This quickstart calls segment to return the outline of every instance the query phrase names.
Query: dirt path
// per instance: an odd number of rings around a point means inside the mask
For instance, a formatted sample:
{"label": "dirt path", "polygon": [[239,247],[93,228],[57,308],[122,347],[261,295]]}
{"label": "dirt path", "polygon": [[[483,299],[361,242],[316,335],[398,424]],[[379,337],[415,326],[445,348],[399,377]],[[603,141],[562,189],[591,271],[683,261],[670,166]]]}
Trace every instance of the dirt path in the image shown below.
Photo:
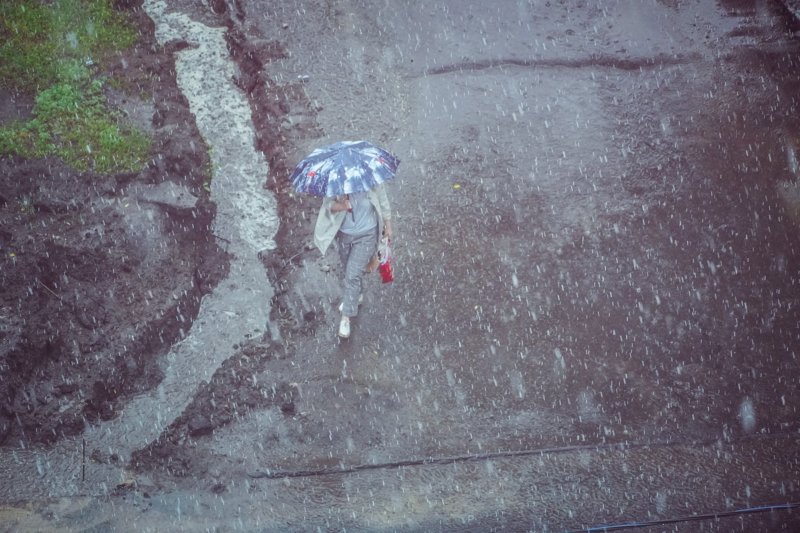
{"label": "dirt path", "polygon": [[[465,6],[455,1],[423,6],[345,1],[302,4],[302,24],[287,5],[262,18],[255,4],[242,3],[241,23],[284,38],[288,56],[267,66],[270,76],[285,83],[308,74],[303,93],[320,108],[315,118],[325,134],[295,141],[295,159],[316,144],[339,138],[372,138],[405,156],[398,179],[389,186],[396,213],[398,278],[390,288],[371,282],[350,343],[332,343],[338,299],[334,260],[302,253],[287,270],[278,304],[293,355],[254,374],[259,383],[277,374],[299,384],[291,417],[276,407],[253,412],[184,448],[188,474],[204,473],[217,489],[235,494],[245,474],[316,472],[318,477],[245,483],[280,509],[310,516],[309,506],[322,505],[331,517],[311,516],[305,524],[349,528],[424,528],[432,522],[457,530],[465,509],[478,509],[474,529],[519,524],[508,517],[521,512],[534,530],[612,522],[615,511],[564,506],[558,496],[596,482],[601,492],[617,468],[634,472],[659,466],[625,516],[677,516],[687,504],[695,510],[718,508],[711,493],[737,508],[753,501],[725,466],[707,471],[714,447],[699,447],[675,461],[613,454],[606,468],[579,451],[570,460],[594,464],[575,477],[541,468],[535,460],[512,459],[503,474],[492,478],[492,461],[482,464],[487,473],[424,470],[424,460],[597,443],[707,442],[770,432],[777,455],[758,456],[755,471],[771,472],[774,464],[788,465],[795,449],[797,393],[785,376],[799,375],[795,352],[797,310],[773,295],[790,293],[793,303],[800,297],[792,280],[799,261],[796,233],[776,190],[792,176],[781,128],[797,132],[796,116],[771,112],[780,99],[793,109],[797,79],[786,68],[797,49],[778,14],[766,6],[701,2],[617,2],[601,6],[582,2],[507,2]],[[558,508],[568,514],[536,523],[541,514],[519,500],[518,480],[532,491],[551,482],[559,487],[543,498],[543,508]],[[683,502],[672,488],[686,485],[685,472],[698,473],[714,490],[689,489]],[[415,481],[382,491],[394,474],[388,466],[410,461],[419,466],[398,469]],[[374,508],[389,509],[381,520],[360,511],[360,494],[375,495]],[[766,492],[762,502],[794,500],[797,493]],[[794,473],[782,472],[766,486],[785,486]],[[278,497],[283,483],[295,490],[296,502]],[[295,229],[295,239],[308,239],[309,222]],[[476,494],[458,493],[466,477]],[[769,228],[752,223],[776,213]],[[343,477],[326,476],[337,469],[355,472]],[[623,500],[619,485],[607,489]]]}
{"label": "dirt path", "polygon": [[[75,529],[133,524],[137,530],[190,530],[211,524],[242,530],[454,531],[579,529],[606,524],[692,524],[692,514],[712,529],[790,530],[799,521],[793,506],[798,500],[797,343],[800,255],[790,198],[781,195],[797,183],[792,158],[798,130],[797,44],[776,4],[736,0],[574,1],[437,2],[429,5],[363,0],[304,1],[288,3],[214,2],[215,14],[201,2],[175,1],[195,20],[224,20],[240,86],[250,100],[257,144],[274,160],[270,184],[280,195],[282,222],[277,249],[263,261],[274,284],[272,338],[241,342],[160,436],[133,456],[131,478],[106,486],[109,499],[70,497],[4,511],[11,519]],[[280,183],[284,165],[326,141],[364,136],[401,154],[401,173],[389,188],[395,212],[397,279],[390,287],[371,280],[350,342],[335,342],[338,262],[307,247],[317,202],[291,195]],[[182,29],[198,27],[180,15],[163,15]]]}

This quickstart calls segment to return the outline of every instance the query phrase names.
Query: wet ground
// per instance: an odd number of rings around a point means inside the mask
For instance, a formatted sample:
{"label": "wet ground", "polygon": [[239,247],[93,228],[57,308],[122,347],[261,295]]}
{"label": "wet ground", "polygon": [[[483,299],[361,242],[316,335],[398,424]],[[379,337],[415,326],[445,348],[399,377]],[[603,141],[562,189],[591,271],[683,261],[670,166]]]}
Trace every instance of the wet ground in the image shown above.
{"label": "wet ground", "polygon": [[[227,27],[227,44],[237,68],[236,86],[249,100],[255,145],[264,150],[270,171],[265,183],[277,197],[281,223],[274,250],[263,250],[254,286],[267,277],[274,290],[268,324],[237,339],[180,407],[142,447],[85,434],[100,460],[81,461],[80,439],[54,451],[4,449],[5,464],[37,455],[62,464],[62,470],[39,465],[38,476],[19,467],[7,474],[22,484],[0,515],[7,523],[59,528],[290,530],[516,530],[559,531],[625,523],[645,531],[794,530],[800,522],[798,489],[800,337],[800,216],[797,22],[781,3],[707,0],[634,2],[506,1],[467,6],[454,0],[427,5],[363,0],[211,3],[172,1],[169,9],[210,27]],[[360,137],[373,140],[401,156],[401,172],[389,188],[394,210],[396,281],[386,286],[371,278],[351,340],[336,341],[339,264],[307,246],[318,201],[292,195],[282,180],[291,164],[320,143]],[[110,442],[127,450],[117,466],[100,444]],[[252,246],[231,259],[255,256]]]}
{"label": "wet ground", "polygon": [[[145,14],[136,12],[133,21],[143,29],[137,46],[103,67],[104,73],[117,78],[120,89],[110,89],[108,96],[129,122],[153,137],[154,158],[142,172],[107,176],[75,171],[56,159],[25,161],[14,158],[0,158],[0,235],[2,292],[0,302],[0,443],[49,444],[62,438],[79,436],[90,423],[113,419],[123,406],[116,400],[149,390],[164,377],[157,360],[185,335],[203,299],[224,276],[229,264],[224,250],[209,235],[218,207],[209,200],[208,184],[210,164],[207,147],[175,81],[173,50],[154,54],[152,22]],[[30,117],[31,97],[3,90],[2,122]]]}

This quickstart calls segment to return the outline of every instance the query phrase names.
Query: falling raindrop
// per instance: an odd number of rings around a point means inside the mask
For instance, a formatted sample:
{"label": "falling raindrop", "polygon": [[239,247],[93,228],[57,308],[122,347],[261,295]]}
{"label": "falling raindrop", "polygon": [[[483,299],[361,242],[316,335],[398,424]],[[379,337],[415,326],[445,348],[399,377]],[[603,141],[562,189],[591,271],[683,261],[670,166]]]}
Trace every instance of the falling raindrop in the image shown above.
{"label": "falling raindrop", "polygon": [[794,176],[800,177],[800,169],[796,152],[796,150],[791,140],[787,139],[785,143],[786,144],[786,148],[789,167]]}
{"label": "falling raindrop", "polygon": [[739,409],[739,417],[743,430],[749,433],[754,430],[756,423],[756,413],[751,399],[748,397],[741,402]]}

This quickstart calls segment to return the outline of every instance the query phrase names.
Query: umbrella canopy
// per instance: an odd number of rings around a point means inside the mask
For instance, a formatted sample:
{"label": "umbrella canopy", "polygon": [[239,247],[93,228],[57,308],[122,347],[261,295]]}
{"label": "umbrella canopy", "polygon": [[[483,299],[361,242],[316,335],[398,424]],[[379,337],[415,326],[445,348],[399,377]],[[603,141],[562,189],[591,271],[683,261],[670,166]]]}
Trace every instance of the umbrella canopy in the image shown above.
{"label": "umbrella canopy", "polygon": [[401,160],[390,153],[366,141],[344,141],[316,149],[298,164],[290,178],[296,191],[324,197],[338,196],[367,191],[393,178]]}

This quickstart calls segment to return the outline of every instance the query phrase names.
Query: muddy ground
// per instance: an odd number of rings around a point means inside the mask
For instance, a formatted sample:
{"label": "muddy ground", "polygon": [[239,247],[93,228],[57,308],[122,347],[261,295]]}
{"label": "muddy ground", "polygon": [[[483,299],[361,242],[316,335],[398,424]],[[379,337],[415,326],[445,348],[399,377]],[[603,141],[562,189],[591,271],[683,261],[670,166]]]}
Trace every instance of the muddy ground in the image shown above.
{"label": "muddy ground", "polygon": [[[226,243],[215,240],[210,230],[216,207],[208,201],[208,185],[212,177],[208,146],[197,130],[185,99],[175,82],[174,52],[187,45],[177,42],[161,48],[155,41],[152,22],[137,2],[121,2],[122,7],[140,30],[138,43],[109,64],[100,65],[98,74],[111,76],[120,83],[106,92],[110,103],[122,111],[126,120],[154,137],[152,160],[143,171],[110,176],[74,171],[56,159],[28,161],[17,158],[0,159],[3,270],[2,339],[3,400],[0,416],[0,442],[52,443],[62,437],[80,434],[88,422],[113,418],[121,400],[153,387],[161,377],[155,360],[184,335],[197,312],[200,299],[223,277],[227,268]],[[259,132],[258,148],[268,154],[276,177],[286,174],[279,123],[297,97],[296,87],[277,87],[259,71],[264,63],[283,54],[277,41],[253,45],[231,30],[230,51],[243,67],[236,83],[246,92],[269,89],[274,96],[266,104],[254,103]],[[30,117],[32,96],[6,91],[3,95],[2,122]],[[198,4],[198,11],[207,12],[216,25],[230,24],[227,14]]]}
{"label": "muddy ground", "polygon": [[[92,423],[115,419],[125,401],[154,388],[163,378],[163,359],[170,347],[184,339],[198,312],[200,301],[225,277],[229,267],[228,242],[213,235],[211,227],[217,208],[209,198],[212,167],[209,147],[197,129],[190,106],[176,83],[175,53],[190,45],[184,42],[156,43],[153,22],[138,1],[117,3],[140,31],[137,45],[98,68],[98,74],[112,76],[117,82],[106,90],[109,102],[123,114],[124,120],[154,137],[151,162],[140,172],[108,176],[75,171],[57,160],[0,159],[2,238],[2,302],[0,442],[13,452],[78,436]],[[251,43],[236,30],[227,11],[198,3],[195,10],[216,26],[228,26],[228,52],[242,67],[233,82],[247,95],[268,91],[270,98],[252,99],[258,134],[255,147],[267,154],[274,176],[263,188],[286,189],[279,177],[286,174],[281,118],[298,106],[312,113],[297,84],[278,87],[260,71],[266,62],[285,54],[277,41]],[[203,436],[253,408],[277,404],[291,413],[291,392],[284,384],[264,395],[263,387],[243,391],[229,402],[214,402],[215,391],[241,389],[249,374],[230,380],[228,368],[281,356],[285,349],[267,339],[243,341],[241,349],[197,395],[192,405],[161,440],[169,443],[175,435]],[[1,121],[23,120],[31,115],[32,95],[4,91]],[[264,271],[278,278],[292,253],[264,257]],[[94,462],[119,464],[120,457],[106,450],[90,449],[88,454]],[[155,464],[180,462],[180,451],[164,452],[158,443]],[[182,471],[171,466],[166,470],[174,475]],[[143,450],[149,464],[153,463],[149,450]]]}
{"label": "muddy ground", "polygon": [[[274,293],[264,334],[236,340],[233,354],[192,394],[190,403],[159,437],[118,465],[123,475],[108,485],[84,483],[76,493],[58,494],[2,509],[7,523],[79,529],[135,526],[140,529],[218,527],[236,530],[559,530],[682,517],[797,502],[800,256],[796,150],[800,150],[797,23],[779,2],[736,1],[568,2],[439,3],[423,6],[355,0],[276,2],[174,0],[169,7],[211,27],[225,27],[228,52],[238,67],[235,83],[250,102],[256,145],[270,164],[265,186],[276,196],[281,220],[275,248],[260,255]],[[201,300],[224,278],[231,258],[208,228],[215,211],[205,195],[209,155],[174,79],[173,55],[188,43],[155,44],[150,18],[132,2],[142,31],[139,46],[108,68],[138,90],[110,95],[156,138],[155,161],[141,174],[112,177],[77,175],[54,161],[2,161],[3,373],[5,451],[51,444],[117,414],[126,401],[160,382],[163,354],[186,333]],[[404,162],[390,192],[395,210],[397,282],[387,287],[372,279],[351,341],[335,341],[338,261],[307,246],[318,200],[292,195],[284,179],[294,162],[316,145],[342,138],[369,138],[396,151]],[[792,530],[798,512],[777,511],[673,523],[673,531]],[[120,461],[101,449],[89,449],[88,471]],[[26,98],[19,95],[5,116],[26,114]]]}
{"label": "muddy ground", "polygon": [[[216,211],[203,187],[210,180],[208,152],[174,80],[174,62],[170,50],[158,50],[152,36],[152,21],[139,10],[129,11],[141,33],[136,46],[100,70],[120,81],[121,89],[108,93],[109,100],[121,109],[129,121],[154,137],[152,160],[142,172],[109,176],[72,170],[56,159],[26,161],[11,157],[0,160],[2,273],[0,359],[3,378],[0,388],[0,443],[51,443],[65,436],[80,434],[88,423],[114,417],[121,400],[151,387],[161,379],[155,360],[180,338],[197,311],[200,300],[226,272],[226,254],[210,236],[209,225]],[[30,95],[5,93],[2,120],[24,118],[30,114]]]}

